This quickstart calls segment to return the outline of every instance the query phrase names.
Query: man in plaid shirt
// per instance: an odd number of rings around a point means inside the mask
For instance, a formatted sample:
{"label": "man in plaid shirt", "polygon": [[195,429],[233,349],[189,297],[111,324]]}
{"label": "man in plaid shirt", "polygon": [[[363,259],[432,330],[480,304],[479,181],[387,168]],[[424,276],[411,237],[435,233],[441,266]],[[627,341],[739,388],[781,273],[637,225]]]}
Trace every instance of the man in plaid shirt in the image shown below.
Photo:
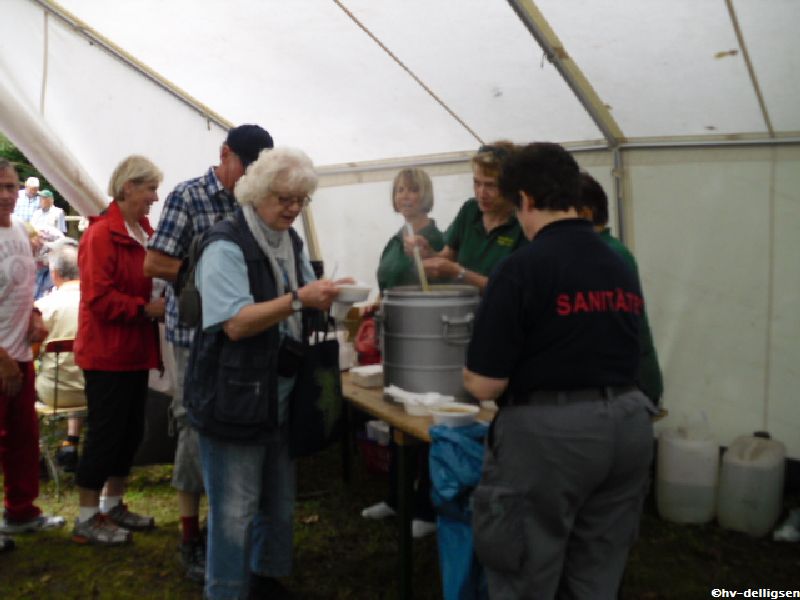
{"label": "man in plaid shirt", "polygon": [[[166,199],[157,229],[149,242],[144,265],[145,275],[175,282],[182,262],[186,259],[192,240],[215,223],[232,215],[238,206],[233,194],[235,184],[263,149],[273,147],[273,141],[269,133],[259,126],[247,124],[231,129],[220,151],[220,165],[210,168],[203,176],[178,184]],[[175,358],[176,383],[171,410],[178,429],[178,437],[172,483],[177,492],[182,531],[181,555],[188,577],[203,583],[205,568],[205,541],[201,535],[199,525],[199,508],[203,485],[197,432],[187,424],[183,398],[183,381],[194,330],[179,323],[177,301],[173,286],[168,286],[165,319],[167,341],[171,343]]]}

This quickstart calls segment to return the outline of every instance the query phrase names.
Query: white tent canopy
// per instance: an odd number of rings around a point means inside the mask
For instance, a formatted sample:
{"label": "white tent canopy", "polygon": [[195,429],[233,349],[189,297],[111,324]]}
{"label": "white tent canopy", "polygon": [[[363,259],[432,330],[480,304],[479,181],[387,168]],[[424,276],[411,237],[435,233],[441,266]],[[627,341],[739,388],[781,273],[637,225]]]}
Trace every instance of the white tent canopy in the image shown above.
{"label": "white tent canopy", "polygon": [[116,0],[2,0],[5,30],[0,42],[0,127],[81,213],[94,213],[108,201],[102,193],[113,167],[128,153],[149,155],[165,172],[163,196],[179,181],[198,175],[215,162],[228,125],[255,121],[271,131],[278,145],[300,146],[321,167],[322,185],[312,205],[324,259],[344,272],[372,282],[380,249],[400,223],[389,207],[390,180],[400,165],[424,165],[434,178],[434,217],[443,229],[472,190],[468,158],[483,140],[552,140],[566,145],[608,191],[625,239],[637,255],[666,383],[667,426],[704,411],[721,445],[756,429],[767,429],[800,458],[800,316],[800,191],[800,39],[793,30],[800,19],[800,4],[794,0],[537,0]]}

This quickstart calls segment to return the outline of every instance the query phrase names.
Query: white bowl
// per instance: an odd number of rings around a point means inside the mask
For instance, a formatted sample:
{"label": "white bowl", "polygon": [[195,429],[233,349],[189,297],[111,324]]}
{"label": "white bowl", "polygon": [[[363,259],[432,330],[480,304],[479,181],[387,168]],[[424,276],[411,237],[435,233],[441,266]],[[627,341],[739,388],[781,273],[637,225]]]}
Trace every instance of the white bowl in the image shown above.
{"label": "white bowl", "polygon": [[474,422],[479,412],[479,407],[475,405],[455,402],[450,402],[431,408],[430,412],[433,417],[434,424],[439,424],[451,427],[457,427],[469,425]]}
{"label": "white bowl", "polygon": [[367,388],[378,387],[383,387],[383,366],[379,364],[374,365],[358,366],[350,369],[351,377],[352,381],[357,385]]}
{"label": "white bowl", "polygon": [[364,301],[368,298],[371,288],[367,286],[351,285],[338,285],[339,293],[336,298],[336,302],[350,304]]}

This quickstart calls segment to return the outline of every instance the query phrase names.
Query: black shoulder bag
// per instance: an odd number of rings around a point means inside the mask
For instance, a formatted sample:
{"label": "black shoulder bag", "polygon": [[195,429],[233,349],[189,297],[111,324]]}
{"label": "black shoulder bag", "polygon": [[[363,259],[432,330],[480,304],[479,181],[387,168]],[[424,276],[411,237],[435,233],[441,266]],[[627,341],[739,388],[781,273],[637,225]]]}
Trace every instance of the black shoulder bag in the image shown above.
{"label": "black shoulder bag", "polygon": [[341,388],[341,376],[339,368],[339,342],[331,332],[332,319],[314,310],[309,316],[304,315],[304,320],[311,326],[306,331],[310,332],[313,343],[308,342],[308,335],[304,339],[305,352],[289,402],[289,452],[291,457],[304,457],[321,451],[340,438],[343,428],[343,398]]}

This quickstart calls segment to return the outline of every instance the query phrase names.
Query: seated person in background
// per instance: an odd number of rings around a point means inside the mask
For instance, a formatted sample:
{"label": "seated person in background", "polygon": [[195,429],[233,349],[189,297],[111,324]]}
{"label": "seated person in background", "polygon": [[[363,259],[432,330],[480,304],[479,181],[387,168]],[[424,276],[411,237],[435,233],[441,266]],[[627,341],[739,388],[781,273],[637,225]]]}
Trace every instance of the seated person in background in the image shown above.
{"label": "seated person in background", "polygon": [[[428,214],[433,206],[433,191],[430,177],[423,169],[409,168],[399,172],[394,179],[392,191],[392,201],[394,210],[402,215],[413,228],[415,236],[425,239],[426,248],[439,252],[444,245],[442,235]],[[391,238],[382,253],[377,273],[377,278],[381,292],[394,286],[419,284],[419,278],[413,258],[414,239],[409,239],[405,226]],[[434,510],[430,500],[430,476],[428,468],[428,445],[419,446],[417,477],[414,498],[412,533],[413,537],[422,537],[436,530]],[[397,448],[392,444],[389,480],[389,494],[386,500],[365,508],[362,512],[363,518],[380,519],[394,515],[397,507]]]}
{"label": "seated person in background", "polygon": [[513,149],[513,143],[500,141],[488,146],[480,146],[478,153],[472,158],[473,180],[475,197],[468,200],[462,207],[445,234],[445,248],[437,253],[418,235],[416,240],[421,249],[422,257],[427,257],[424,263],[426,273],[429,278],[450,280],[454,283],[462,283],[476,286],[483,291],[488,280],[488,275],[499,261],[513,252],[524,242],[524,237],[515,216],[513,204],[499,194],[498,183],[501,162]]}
{"label": "seated person in background", "polygon": [[[392,190],[392,203],[394,211],[402,215],[406,223],[412,226],[415,236],[420,236],[425,239],[427,248],[435,252],[441,251],[444,245],[442,233],[437,227],[433,219],[428,216],[433,206],[433,191],[431,179],[424,170],[417,168],[408,168],[400,171],[394,178]],[[415,285],[420,283],[413,257],[413,240],[406,244],[407,231],[405,225],[388,242],[381,255],[377,273],[377,279],[381,293],[386,289],[402,285]]]}
{"label": "seated person in background", "polygon": [[[601,185],[589,173],[581,172],[581,206],[578,211],[581,216],[593,223],[595,229],[606,244],[618,254],[631,268],[639,280],[637,264],[633,255],[619,240],[612,236],[608,225],[608,201],[607,196]],[[663,391],[663,379],[645,308],[643,312],[639,334],[640,356],[636,380],[637,385],[655,406],[659,406]]]}
{"label": "seated person in background", "polygon": [[[41,312],[48,334],[43,343],[43,349],[52,340],[74,339],[77,333],[80,286],[77,256],[77,243],[69,238],[64,238],[51,251],[49,257],[49,267],[56,289],[35,303]],[[66,352],[58,355],[58,391],[57,408],[85,407],[84,380],[81,369],[75,365],[73,352]],[[56,354],[43,352],[36,382],[36,389],[40,401],[54,407]],[[68,420],[68,434],[57,454],[58,463],[68,472],[74,471],[78,460],[77,452],[82,418],[71,415]]]}

